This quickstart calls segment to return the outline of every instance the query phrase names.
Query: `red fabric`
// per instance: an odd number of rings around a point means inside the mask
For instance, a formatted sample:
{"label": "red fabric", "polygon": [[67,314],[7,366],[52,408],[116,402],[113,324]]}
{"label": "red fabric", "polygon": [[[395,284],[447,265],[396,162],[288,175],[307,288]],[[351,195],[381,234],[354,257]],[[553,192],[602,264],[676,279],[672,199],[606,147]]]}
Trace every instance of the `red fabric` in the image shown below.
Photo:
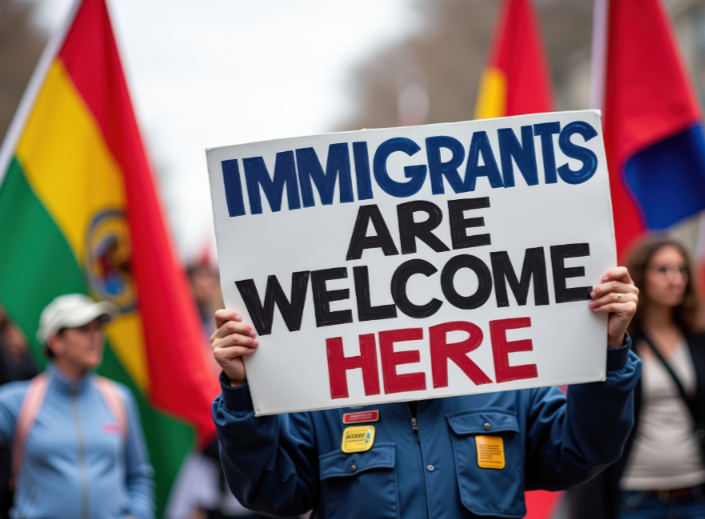
{"label": "red fabric", "polygon": [[505,116],[510,116],[554,111],[554,97],[545,52],[538,28],[539,24],[532,2],[528,0],[505,0],[500,8],[499,21],[492,46],[490,65],[502,71],[506,79],[507,91]]}
{"label": "red fabric", "polygon": [[133,110],[106,6],[104,0],[85,0],[81,6],[59,54],[73,82],[102,131],[105,141],[123,171],[128,206],[127,215],[131,235],[133,275],[137,286],[139,310],[142,316],[149,377],[150,400],[158,408],[174,415],[195,426],[202,445],[216,436],[210,413],[211,402],[219,392],[218,383],[207,364],[203,349],[202,330],[183,270],[175,255]]}
{"label": "red fabric", "polygon": [[646,229],[642,217],[623,181],[623,169],[626,161],[635,153],[659,141],[685,130],[701,118],[700,108],[679,51],[669,18],[660,0],[619,0],[609,2],[608,43],[603,123],[605,144],[609,168],[618,255],[621,259],[628,246]]}

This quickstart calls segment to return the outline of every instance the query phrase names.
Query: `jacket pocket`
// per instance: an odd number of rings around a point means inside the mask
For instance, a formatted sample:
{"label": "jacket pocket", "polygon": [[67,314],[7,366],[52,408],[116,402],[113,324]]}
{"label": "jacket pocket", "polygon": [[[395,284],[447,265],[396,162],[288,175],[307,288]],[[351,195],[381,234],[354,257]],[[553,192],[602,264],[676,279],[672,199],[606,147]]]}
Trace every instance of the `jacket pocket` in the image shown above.
{"label": "jacket pocket", "polygon": [[399,505],[395,469],[395,443],[379,443],[367,452],[345,454],[338,450],[319,457],[320,473],[325,511],[325,517],[331,519],[359,519],[363,517],[373,517],[383,519],[395,519],[399,517]]}
{"label": "jacket pocket", "polygon": [[[465,411],[445,416],[453,433],[452,439],[459,491],[463,505],[470,511],[478,515],[493,515],[510,518],[520,518],[526,515],[524,492],[523,458],[520,444],[518,422],[514,413],[500,409],[485,409],[476,411]],[[478,462],[476,436],[488,436],[501,438],[503,443],[504,467],[500,469],[492,468],[481,468]]]}

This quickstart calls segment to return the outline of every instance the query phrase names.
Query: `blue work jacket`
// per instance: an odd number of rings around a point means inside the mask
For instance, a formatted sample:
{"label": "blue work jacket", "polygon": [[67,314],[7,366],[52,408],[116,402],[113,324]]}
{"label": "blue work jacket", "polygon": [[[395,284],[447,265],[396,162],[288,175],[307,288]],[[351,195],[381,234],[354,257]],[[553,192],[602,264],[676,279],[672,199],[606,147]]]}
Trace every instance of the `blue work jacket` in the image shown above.
{"label": "blue work jacket", "polygon": [[[221,459],[229,485],[239,502],[255,511],[279,517],[295,516],[313,508],[313,518],[387,519],[398,518],[451,519],[481,517],[521,518],[526,514],[524,491],[533,489],[562,490],[582,483],[619,458],[633,423],[633,390],[640,373],[640,360],[629,351],[629,338],[623,347],[609,352],[606,382],[571,386],[566,397],[558,388],[541,388],[419,401],[415,429],[408,403],[400,403],[260,417],[254,416],[248,385],[230,387],[226,376],[221,377],[222,393],[214,402],[213,413],[221,448]],[[374,443],[370,451],[347,454],[340,449],[344,430],[343,413],[379,410]],[[479,468],[475,438],[479,435],[503,438],[505,468]]]}

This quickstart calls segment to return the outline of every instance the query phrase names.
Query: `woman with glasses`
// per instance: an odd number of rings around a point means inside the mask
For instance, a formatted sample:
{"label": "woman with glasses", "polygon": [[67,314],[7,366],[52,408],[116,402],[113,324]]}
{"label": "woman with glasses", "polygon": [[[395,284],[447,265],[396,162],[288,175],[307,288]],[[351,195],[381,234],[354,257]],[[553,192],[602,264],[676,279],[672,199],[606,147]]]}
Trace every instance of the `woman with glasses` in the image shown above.
{"label": "woman with glasses", "polygon": [[635,391],[635,424],[621,459],[598,477],[574,492],[574,517],[634,519],[657,518],[705,518],[705,447],[705,340],[701,302],[689,255],[679,242],[664,238],[653,238],[640,243],[632,252],[626,264],[640,293],[639,304],[629,329],[636,352],[643,361],[642,377]]}

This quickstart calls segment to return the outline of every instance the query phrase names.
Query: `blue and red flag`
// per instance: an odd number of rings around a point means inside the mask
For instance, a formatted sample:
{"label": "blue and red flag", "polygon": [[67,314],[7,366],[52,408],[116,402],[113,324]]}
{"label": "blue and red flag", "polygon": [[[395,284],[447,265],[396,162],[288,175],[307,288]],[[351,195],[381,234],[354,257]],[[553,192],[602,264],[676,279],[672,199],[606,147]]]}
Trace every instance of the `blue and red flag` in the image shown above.
{"label": "blue and red flag", "polygon": [[606,11],[607,17],[603,112],[604,137],[611,180],[612,200],[618,253],[620,257],[631,243],[646,230],[662,230],[705,209],[705,138],[703,134],[702,113],[692,84],[680,54],[672,26],[661,0],[610,0]]}

